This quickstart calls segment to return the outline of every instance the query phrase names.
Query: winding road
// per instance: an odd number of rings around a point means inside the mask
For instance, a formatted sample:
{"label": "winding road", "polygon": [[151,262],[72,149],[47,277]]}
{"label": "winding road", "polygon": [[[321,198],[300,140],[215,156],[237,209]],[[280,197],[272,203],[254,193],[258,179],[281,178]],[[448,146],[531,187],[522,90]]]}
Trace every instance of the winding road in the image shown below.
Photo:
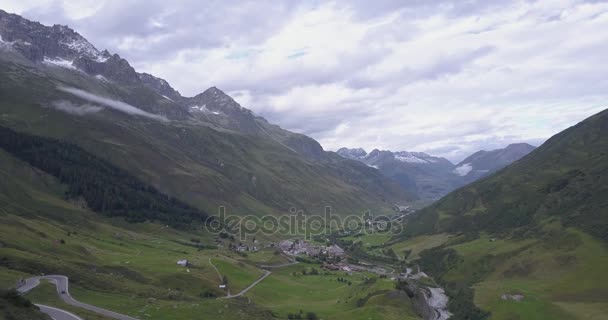
{"label": "winding road", "polygon": [[[69,290],[69,281],[68,277],[61,275],[49,275],[45,276],[33,277],[25,280],[25,282],[16,290],[22,294],[29,292],[40,284],[40,279],[49,280],[54,283],[57,289],[57,292],[63,301],[68,304],[94,312],[104,316],[120,320],[137,320],[137,318],[132,317],[121,314],[91,305],[80,302],[71,297]],[[66,311],[59,309],[43,305],[39,305],[41,311],[48,314],[55,320],[82,320],[82,319]]]}
{"label": "winding road", "polygon": [[40,311],[48,315],[54,320],[83,320],[83,319],[67,311],[48,306],[39,304],[35,305],[39,307]]}

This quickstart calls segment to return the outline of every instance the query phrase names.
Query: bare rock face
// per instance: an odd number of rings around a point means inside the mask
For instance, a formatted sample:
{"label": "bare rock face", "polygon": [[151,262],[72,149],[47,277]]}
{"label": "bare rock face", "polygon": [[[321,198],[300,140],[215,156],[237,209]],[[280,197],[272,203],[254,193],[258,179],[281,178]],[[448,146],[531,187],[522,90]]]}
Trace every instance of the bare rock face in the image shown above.
{"label": "bare rock face", "polygon": [[247,134],[255,134],[260,132],[260,129],[256,122],[254,114],[249,110],[241,106],[232,98],[216,87],[212,87],[191,98],[186,98],[186,104],[190,111],[200,118],[217,124],[222,127],[242,133]]}
{"label": "bare rock face", "polygon": [[17,51],[32,62],[39,63],[46,61],[62,61],[91,75],[99,75],[122,84],[136,84],[140,82],[139,76],[127,61],[116,54],[112,55],[106,50],[100,52],[88,41],[78,33],[69,27],[60,25],[46,26],[26,19],[14,14],[8,14],[0,9],[0,34],[3,42],[8,43]]}
{"label": "bare rock face", "polygon": [[180,93],[173,88],[165,79],[159,78],[147,73],[137,73],[139,79],[146,85],[167,99],[174,102],[182,102],[183,98]]}
{"label": "bare rock face", "polygon": [[70,60],[80,57],[86,57],[90,59],[99,59],[103,58],[101,54],[97,49],[78,33],[66,26],[58,25],[54,25],[51,27],[45,26],[37,22],[33,22],[14,14],[9,14],[4,11],[0,10],[0,31],[3,41],[13,43],[13,47],[29,59],[35,62],[41,62],[45,57],[54,58],[59,57]]}
{"label": "bare rock face", "polygon": [[73,65],[91,75],[101,75],[107,78],[122,84],[138,84],[140,80],[138,75],[132,66],[127,61],[116,54],[110,56],[108,52],[104,51],[102,54],[108,56],[102,60],[98,59],[91,59],[86,56],[80,56],[73,61]]}

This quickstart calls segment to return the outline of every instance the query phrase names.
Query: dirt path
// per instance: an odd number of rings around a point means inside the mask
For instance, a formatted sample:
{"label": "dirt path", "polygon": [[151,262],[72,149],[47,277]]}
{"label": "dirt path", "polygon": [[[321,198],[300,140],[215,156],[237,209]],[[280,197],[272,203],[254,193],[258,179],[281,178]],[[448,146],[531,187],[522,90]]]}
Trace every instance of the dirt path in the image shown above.
{"label": "dirt path", "polygon": [[266,270],[264,275],[250,285],[249,286],[238,293],[234,295],[227,294],[229,295],[220,298],[227,298],[225,299],[234,298],[244,295],[247,292],[253,288],[271,274],[271,272],[267,270]]}

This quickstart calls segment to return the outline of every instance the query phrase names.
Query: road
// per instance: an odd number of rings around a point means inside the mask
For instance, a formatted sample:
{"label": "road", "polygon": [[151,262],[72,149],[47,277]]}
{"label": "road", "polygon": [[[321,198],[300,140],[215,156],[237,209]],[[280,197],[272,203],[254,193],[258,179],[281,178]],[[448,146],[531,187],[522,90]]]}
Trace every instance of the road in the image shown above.
{"label": "road", "polygon": [[262,281],[271,274],[271,272],[266,270],[265,269],[265,274],[246,288],[234,295],[229,294],[226,296],[220,298],[227,298],[225,299],[231,298],[235,298],[241,296],[257,285],[258,283]]}
{"label": "road", "polygon": [[[65,303],[81,308],[97,313],[104,316],[120,320],[138,320],[135,318],[121,314],[91,305],[80,302],[71,297],[69,290],[69,281],[68,277],[61,275],[49,275],[45,276],[33,277],[25,280],[25,283],[16,290],[22,294],[25,294],[40,284],[41,279],[49,280],[55,284],[58,294]],[[52,314],[45,312],[55,319],[60,320],[66,319],[67,320],[81,319],[69,313],[69,312],[54,308],[46,307],[54,310],[50,312],[64,312],[59,318],[55,318]],[[67,314],[69,314],[73,317],[68,317]]]}
{"label": "road", "polygon": [[54,320],[83,320],[83,319],[69,312],[49,306],[38,304],[35,305],[39,307],[40,311],[48,315]]}

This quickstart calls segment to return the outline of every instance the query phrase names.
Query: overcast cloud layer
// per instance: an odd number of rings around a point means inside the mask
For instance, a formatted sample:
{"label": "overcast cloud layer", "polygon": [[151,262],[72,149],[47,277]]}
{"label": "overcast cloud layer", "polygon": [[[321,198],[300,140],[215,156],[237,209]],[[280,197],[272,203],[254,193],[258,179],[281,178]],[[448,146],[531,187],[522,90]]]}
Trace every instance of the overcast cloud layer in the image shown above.
{"label": "overcast cloud layer", "polygon": [[342,146],[429,152],[456,161],[477,150],[498,148],[514,142],[528,142],[537,146],[552,135],[608,107],[608,3],[603,1],[466,1],[359,1],[330,3],[325,1],[183,1],[39,0],[3,0],[1,8],[47,24],[67,24],[85,36],[99,49],[108,49],[128,59],[138,71],[145,71],[166,79],[184,95],[194,95],[211,86],[217,86],[230,94],[245,107],[288,129],[307,134],[319,140],[326,149],[334,150]]}

